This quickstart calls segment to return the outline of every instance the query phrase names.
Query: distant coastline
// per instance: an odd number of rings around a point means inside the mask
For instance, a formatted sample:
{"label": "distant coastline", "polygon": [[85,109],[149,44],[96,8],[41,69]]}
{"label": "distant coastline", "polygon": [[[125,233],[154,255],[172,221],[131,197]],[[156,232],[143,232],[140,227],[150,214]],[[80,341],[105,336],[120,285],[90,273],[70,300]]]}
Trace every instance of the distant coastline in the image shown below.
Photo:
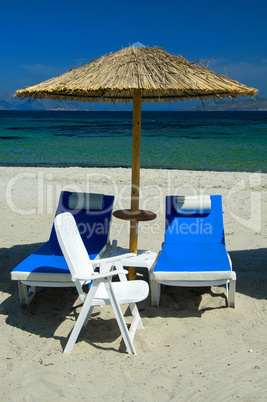
{"label": "distant coastline", "polygon": [[[0,111],[7,111],[11,110],[20,111],[18,110],[26,111],[35,110],[39,111],[43,110],[52,111],[99,111],[99,106],[97,109],[92,106],[92,103],[86,102],[80,103],[64,101],[43,100],[29,101],[29,99],[22,100],[14,96],[14,94],[9,94],[1,99],[0,100]],[[257,96],[253,98],[233,99],[226,98],[213,101],[208,101],[201,103],[200,100],[198,105],[185,108],[181,102],[175,102],[180,105],[177,111],[210,111],[254,111],[267,111],[267,99]]]}
{"label": "distant coastline", "polygon": [[256,96],[258,97],[243,99],[227,99],[217,100],[201,104],[200,105],[188,108],[184,108],[183,111],[210,111],[208,112],[217,111],[215,112],[222,111],[228,112],[231,111],[267,111],[267,99]]}

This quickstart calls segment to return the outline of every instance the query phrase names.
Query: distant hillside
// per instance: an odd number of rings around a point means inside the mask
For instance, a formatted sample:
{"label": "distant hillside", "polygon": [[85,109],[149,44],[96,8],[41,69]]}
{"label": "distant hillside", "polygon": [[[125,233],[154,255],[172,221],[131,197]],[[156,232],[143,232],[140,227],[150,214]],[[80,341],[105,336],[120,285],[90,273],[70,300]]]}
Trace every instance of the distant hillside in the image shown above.
{"label": "distant hillside", "polygon": [[239,99],[230,100],[232,99],[224,99],[220,100],[212,101],[192,107],[188,108],[183,108],[182,111],[267,111],[267,99],[257,96],[253,98]]}
{"label": "distant hillside", "polygon": [[[0,100],[0,110],[75,110],[79,111],[88,110],[92,110],[96,109],[91,104],[86,102],[80,103],[64,101],[43,100],[29,101],[29,99],[22,100],[14,96],[14,94],[10,94],[1,99]],[[235,100],[225,99],[207,102],[203,105],[199,100],[199,105],[191,107],[182,107],[182,102],[177,102],[179,105],[179,110],[184,111],[267,111],[267,99],[259,97],[254,98],[236,99]]]}
{"label": "distant hillside", "polygon": [[29,101],[29,99],[22,100],[16,97],[12,94],[8,94],[4,99],[0,99],[0,110],[90,110],[91,105],[86,103],[79,103],[64,101],[42,100]]}

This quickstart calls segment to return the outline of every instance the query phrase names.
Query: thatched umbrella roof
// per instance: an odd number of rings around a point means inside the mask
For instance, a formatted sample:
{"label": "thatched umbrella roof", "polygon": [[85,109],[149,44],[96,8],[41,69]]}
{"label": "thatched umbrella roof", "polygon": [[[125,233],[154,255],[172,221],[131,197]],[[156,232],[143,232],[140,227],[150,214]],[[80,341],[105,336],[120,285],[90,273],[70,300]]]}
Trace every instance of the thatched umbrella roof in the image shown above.
{"label": "thatched umbrella roof", "polygon": [[133,100],[133,89],[142,89],[142,102],[157,102],[193,99],[212,99],[226,97],[253,96],[259,91],[241,84],[225,76],[216,74],[207,68],[195,62],[189,62],[181,56],[176,56],[168,53],[161,48],[157,47],[132,46],[107,55],[71,70],[59,76],[30,87],[17,91],[16,96],[23,98],[27,97],[34,98],[46,98],[59,100],[99,102],[124,102]]}
{"label": "thatched umbrella roof", "polygon": [[[141,126],[141,102],[151,102],[182,101],[189,99],[213,99],[227,97],[251,96],[257,93],[257,89],[245,86],[225,76],[217,74],[195,62],[190,62],[182,57],[169,54],[160,47],[147,47],[137,44],[91,61],[79,68],[73,69],[59,76],[33,86],[17,91],[15,96],[23,98],[66,100],[81,102],[85,101],[94,102],[122,102],[133,101],[133,136],[131,210],[120,211],[120,217],[131,220],[130,237],[130,251],[137,253],[137,225],[139,220],[149,220],[152,215],[139,210],[140,160]],[[129,279],[135,279],[135,268],[130,268],[129,273]]]}

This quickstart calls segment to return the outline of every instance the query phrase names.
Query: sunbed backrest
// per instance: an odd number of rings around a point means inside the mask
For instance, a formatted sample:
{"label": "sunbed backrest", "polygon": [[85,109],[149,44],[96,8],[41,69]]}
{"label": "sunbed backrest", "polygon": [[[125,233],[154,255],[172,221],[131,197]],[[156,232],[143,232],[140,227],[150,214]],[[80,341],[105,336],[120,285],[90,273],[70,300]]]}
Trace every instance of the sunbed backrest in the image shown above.
{"label": "sunbed backrest", "polygon": [[[99,253],[100,250],[105,246],[108,241],[110,224],[111,220],[114,196],[104,195],[103,198],[103,209],[94,210],[82,209],[74,209],[70,208],[69,203],[70,196],[75,193],[68,191],[63,191],[61,194],[55,216],[56,216],[64,212],[70,212],[75,218],[76,223],[86,249],[92,258]],[[57,255],[62,255],[55,231],[54,224],[49,238],[53,252]]]}
{"label": "sunbed backrest", "polygon": [[220,244],[224,243],[223,215],[222,206],[222,198],[219,194],[214,196],[210,196],[211,202],[211,210],[208,214],[206,211],[204,213],[184,214],[177,212],[177,196],[166,196],[166,220],[165,242],[172,244]]}

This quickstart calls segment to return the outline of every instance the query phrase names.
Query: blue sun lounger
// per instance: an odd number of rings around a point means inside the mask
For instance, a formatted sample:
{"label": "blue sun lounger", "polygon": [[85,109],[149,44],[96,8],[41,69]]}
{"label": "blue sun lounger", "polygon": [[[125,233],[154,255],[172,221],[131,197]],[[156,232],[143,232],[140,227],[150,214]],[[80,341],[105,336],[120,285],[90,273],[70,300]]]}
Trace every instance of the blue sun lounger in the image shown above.
{"label": "blue sun lounger", "polygon": [[152,305],[159,306],[160,296],[160,284],[176,286],[187,286],[191,287],[200,286],[207,286],[226,285],[226,289],[227,303],[229,307],[235,307],[235,292],[236,274],[232,269],[230,257],[226,251],[224,233],[222,203],[222,198],[219,194],[214,196],[190,197],[166,196],[166,222],[165,241],[150,274],[151,286],[151,299]]}
{"label": "blue sun lounger", "polygon": [[[91,259],[101,257],[103,253],[106,253],[107,248],[111,247],[109,240],[109,229],[111,220],[114,196],[100,194],[74,193],[76,192],[62,191],[56,212],[56,216],[61,213],[65,212],[69,212],[74,216],[82,238]],[[53,225],[49,240],[42,246],[18,265],[11,273],[11,279],[18,281],[20,304],[29,304],[35,295],[36,291],[36,287],[67,287],[74,286],[69,269],[61,251]]]}

